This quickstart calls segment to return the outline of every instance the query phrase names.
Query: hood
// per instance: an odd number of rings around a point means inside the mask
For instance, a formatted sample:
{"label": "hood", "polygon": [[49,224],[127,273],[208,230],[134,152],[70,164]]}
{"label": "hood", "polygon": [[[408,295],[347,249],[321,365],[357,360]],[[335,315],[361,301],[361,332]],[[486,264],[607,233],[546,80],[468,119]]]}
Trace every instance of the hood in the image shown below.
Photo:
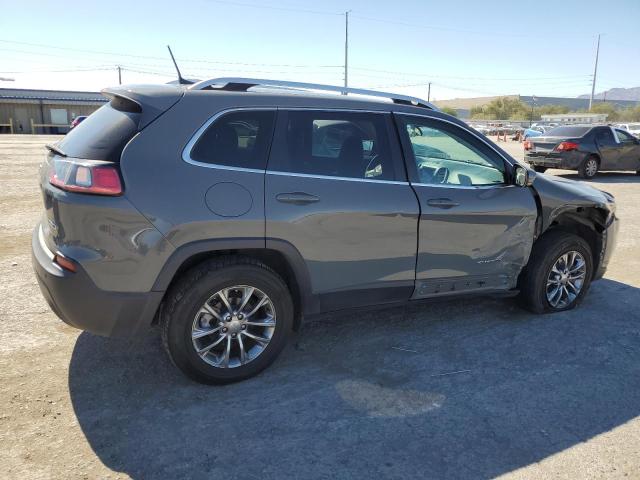
{"label": "hood", "polygon": [[615,211],[615,201],[612,195],[583,182],[575,181],[556,176],[538,173],[535,178],[532,187],[538,194],[542,208],[543,232],[561,213],[576,211],[581,208],[595,208],[601,211],[605,219]]}

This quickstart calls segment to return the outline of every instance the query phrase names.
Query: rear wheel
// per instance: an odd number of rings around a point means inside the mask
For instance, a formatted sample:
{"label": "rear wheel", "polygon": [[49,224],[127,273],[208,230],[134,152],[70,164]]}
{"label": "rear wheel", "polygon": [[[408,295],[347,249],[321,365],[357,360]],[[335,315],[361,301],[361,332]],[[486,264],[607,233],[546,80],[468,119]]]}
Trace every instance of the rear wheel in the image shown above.
{"label": "rear wheel", "polygon": [[542,173],[546,172],[546,171],[548,168],[547,167],[539,166],[534,166],[533,168],[535,172]]}
{"label": "rear wheel", "polygon": [[202,383],[219,384],[235,382],[255,375],[271,364],[285,346],[293,325],[293,310],[292,301],[286,285],[280,277],[265,265],[247,258],[234,258],[207,262],[187,272],[171,291],[162,315],[162,330],[163,342],[174,364],[191,378]]}
{"label": "rear wheel", "polygon": [[590,179],[594,177],[598,171],[599,167],[599,162],[596,156],[591,155],[585,159],[582,163],[579,168],[579,176],[583,178]]}
{"label": "rear wheel", "polygon": [[593,263],[591,250],[588,243],[577,235],[562,231],[549,231],[535,243],[528,263],[521,275],[520,282],[520,302],[528,309],[536,313],[547,313],[572,309],[578,305],[588,290],[593,274]]}

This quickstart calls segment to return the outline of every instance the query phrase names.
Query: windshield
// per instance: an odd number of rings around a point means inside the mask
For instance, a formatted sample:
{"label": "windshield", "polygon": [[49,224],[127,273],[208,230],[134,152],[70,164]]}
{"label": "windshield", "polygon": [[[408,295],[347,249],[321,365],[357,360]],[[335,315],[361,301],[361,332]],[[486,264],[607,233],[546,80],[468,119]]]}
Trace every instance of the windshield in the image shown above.
{"label": "windshield", "polygon": [[581,137],[592,128],[588,126],[560,126],[552,129],[546,132],[547,137],[548,136],[576,137]]}

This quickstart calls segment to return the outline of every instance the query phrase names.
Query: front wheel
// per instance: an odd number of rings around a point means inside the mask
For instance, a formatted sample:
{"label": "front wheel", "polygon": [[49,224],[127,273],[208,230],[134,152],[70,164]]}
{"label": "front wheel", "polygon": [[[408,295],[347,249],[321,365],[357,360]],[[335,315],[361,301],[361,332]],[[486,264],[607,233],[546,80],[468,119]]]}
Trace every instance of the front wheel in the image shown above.
{"label": "front wheel", "polygon": [[227,258],[204,263],[187,272],[170,292],[161,318],[163,343],[173,363],[189,377],[201,383],[222,384],[234,382],[254,376],[272,363],[285,346],[293,326],[293,307],[291,297],[284,281],[273,270],[261,263],[248,258]]}
{"label": "front wheel", "polygon": [[520,300],[524,307],[536,313],[548,313],[562,311],[571,309],[578,305],[588,290],[593,274],[593,263],[591,249],[588,243],[577,235],[562,231],[549,231],[535,243],[528,264],[520,276]]}
{"label": "front wheel", "polygon": [[533,168],[535,172],[542,173],[546,172],[547,171],[547,167],[539,166],[534,166]]}

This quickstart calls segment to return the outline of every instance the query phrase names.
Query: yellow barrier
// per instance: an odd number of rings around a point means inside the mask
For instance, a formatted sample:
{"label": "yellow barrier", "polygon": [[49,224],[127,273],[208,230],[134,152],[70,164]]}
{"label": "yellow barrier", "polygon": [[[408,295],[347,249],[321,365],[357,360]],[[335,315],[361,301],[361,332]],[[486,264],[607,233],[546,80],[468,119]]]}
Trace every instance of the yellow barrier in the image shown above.
{"label": "yellow barrier", "polygon": [[66,128],[70,128],[68,124],[38,124],[34,123],[33,118],[30,119],[31,127],[31,132],[32,134],[36,134],[36,128],[43,127],[51,127]]}
{"label": "yellow barrier", "polygon": [[0,124],[0,127],[9,127],[10,134],[12,134],[14,133],[13,122],[12,118],[9,118],[9,123],[5,124]]}

